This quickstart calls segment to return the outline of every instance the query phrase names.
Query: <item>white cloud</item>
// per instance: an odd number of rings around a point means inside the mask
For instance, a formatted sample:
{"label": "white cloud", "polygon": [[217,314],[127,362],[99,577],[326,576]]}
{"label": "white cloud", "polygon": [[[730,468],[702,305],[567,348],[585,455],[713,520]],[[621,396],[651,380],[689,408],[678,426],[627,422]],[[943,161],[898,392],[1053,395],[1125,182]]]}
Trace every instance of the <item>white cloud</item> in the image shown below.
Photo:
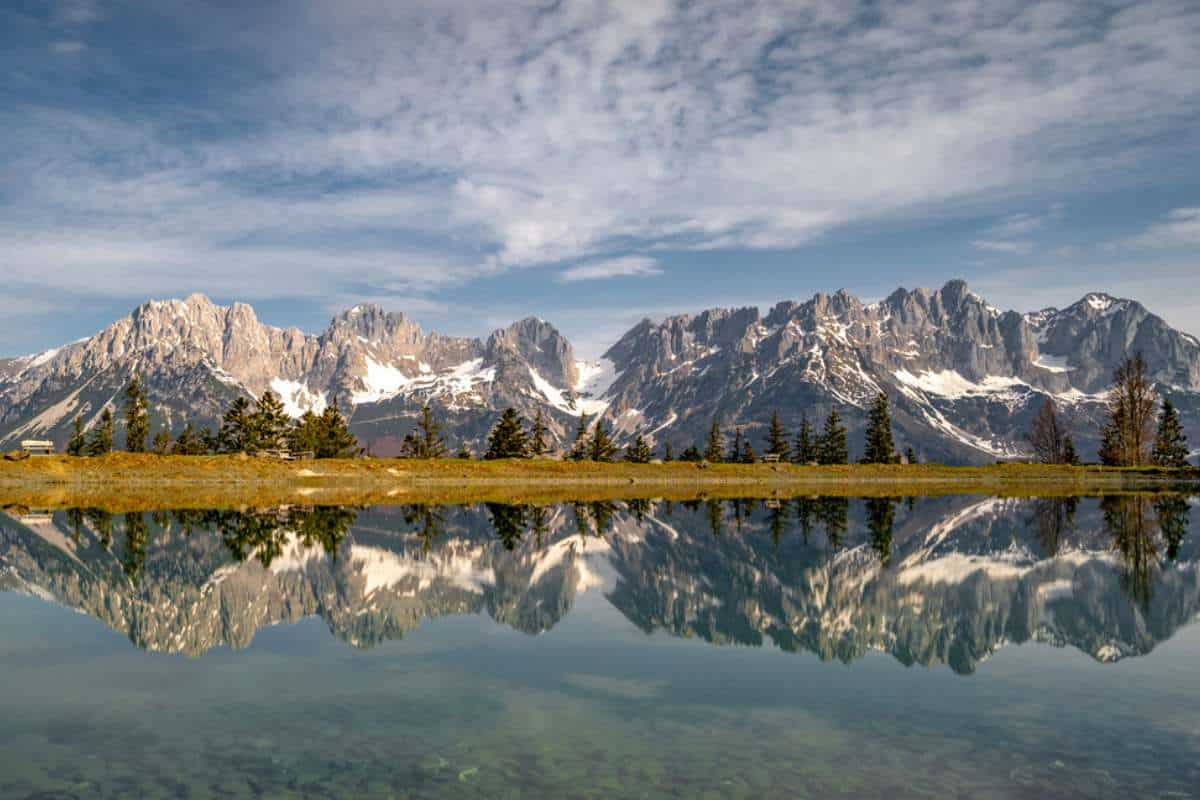
{"label": "white cloud", "polygon": [[559,275],[559,281],[568,283],[589,280],[606,279],[620,277],[648,277],[661,275],[662,271],[655,259],[646,257],[632,256],[594,262],[566,269]]}
{"label": "white cloud", "polygon": [[86,43],[76,40],[60,40],[51,43],[50,48],[51,52],[62,55],[66,55],[78,53],[87,49]]}
{"label": "white cloud", "polygon": [[[873,5],[869,25],[855,3],[776,0],[711,0],[705,3],[499,0],[417,0],[405,3],[348,0],[299,4],[284,26],[267,14],[249,16],[212,51],[265,66],[237,74],[271,76],[181,101],[182,117],[147,117],[144,108],[64,111],[25,105],[0,113],[10,145],[0,159],[7,183],[23,190],[5,205],[0,232],[0,266],[29,281],[66,290],[177,293],[200,287],[224,296],[262,297],[280,285],[309,298],[355,295],[386,285],[417,299],[496,270],[573,263],[562,279],[599,269],[592,261],[615,253],[686,249],[793,247],[847,223],[953,207],[970,198],[1075,185],[1078,176],[1138,165],[1137,145],[1169,131],[1200,101],[1200,84],[1178,78],[1200,72],[1200,10],[1185,0],[1146,0],[1105,17],[1088,0],[1054,3],[973,0]],[[1046,215],[1017,215],[976,236],[976,246],[996,252],[1023,253]],[[94,2],[61,3],[58,20],[79,26],[99,17]]]}
{"label": "white cloud", "polygon": [[1197,208],[1180,208],[1172,210],[1167,216],[1166,220],[1151,225],[1143,233],[1118,243],[1127,247],[1162,248],[1200,246],[1200,207]]}
{"label": "white cloud", "polygon": [[1032,243],[1026,241],[1012,240],[992,240],[980,239],[978,240],[973,240],[971,244],[976,248],[989,251],[1012,254],[1027,254],[1033,251],[1033,247]]}

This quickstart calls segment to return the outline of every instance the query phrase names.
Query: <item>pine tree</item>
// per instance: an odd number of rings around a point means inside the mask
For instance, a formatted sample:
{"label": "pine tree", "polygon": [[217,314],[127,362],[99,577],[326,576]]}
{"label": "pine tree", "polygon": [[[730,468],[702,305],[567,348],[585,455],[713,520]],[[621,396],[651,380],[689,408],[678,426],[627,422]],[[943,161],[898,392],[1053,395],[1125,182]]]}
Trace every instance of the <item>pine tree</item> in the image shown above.
{"label": "pine tree", "polygon": [[1063,463],[1068,465],[1075,466],[1079,465],[1079,458],[1071,436],[1068,433],[1063,440]]}
{"label": "pine tree", "polygon": [[781,422],[777,409],[773,414],[771,422],[768,430],[766,448],[765,453],[777,456],[781,462],[788,460],[790,449],[789,436]]}
{"label": "pine tree", "polygon": [[527,443],[523,423],[516,410],[510,407],[504,410],[498,422],[489,435],[488,446],[484,458],[488,460],[518,458],[524,458],[527,454]]}
{"label": "pine tree", "polygon": [[1188,449],[1186,436],[1183,431],[1178,413],[1170,398],[1164,398],[1159,418],[1157,431],[1151,457],[1152,463],[1158,466],[1170,468],[1183,468],[1188,466]]}
{"label": "pine tree", "polygon": [[67,445],[67,454],[78,457],[84,455],[87,447],[87,439],[84,430],[82,417],[78,414],[74,419],[73,423],[72,434]]}
{"label": "pine tree", "polygon": [[704,460],[713,463],[720,463],[723,459],[723,435],[718,422],[714,420],[710,428],[706,449],[704,453]]}
{"label": "pine tree", "polygon": [[818,460],[818,454],[811,425],[806,414],[801,420],[794,447],[793,456],[794,463],[804,465]]}
{"label": "pine tree", "polygon": [[905,462],[911,465],[918,463],[918,459],[916,454],[914,450],[911,446],[907,446],[905,452]]}
{"label": "pine tree", "polygon": [[743,437],[742,445],[738,460],[741,464],[755,464],[758,460],[749,437]]}
{"label": "pine tree", "polygon": [[730,445],[729,452],[725,459],[728,463],[738,463],[742,461],[743,443],[743,435],[741,427],[736,427],[733,439]]}
{"label": "pine tree", "polygon": [[350,432],[347,421],[336,402],[332,402],[326,407],[318,419],[316,446],[313,451],[316,458],[348,458],[353,456],[358,446],[357,438]]}
{"label": "pine tree", "polygon": [[288,432],[288,447],[293,454],[311,452],[315,454],[319,447],[320,429],[320,417],[309,408],[293,423]]}
{"label": "pine tree", "polygon": [[207,446],[200,434],[196,432],[191,423],[188,422],[177,438],[174,450],[175,454],[180,455],[203,455],[207,453]]}
{"label": "pine tree", "polygon": [[441,426],[434,417],[430,406],[426,404],[422,407],[420,420],[418,422],[418,457],[428,459],[444,458],[446,454],[445,442],[441,434]]}
{"label": "pine tree", "polygon": [[692,444],[687,447],[680,456],[680,460],[686,462],[699,462],[703,460],[703,456],[696,445]]}
{"label": "pine tree", "polygon": [[472,452],[466,443],[462,443],[456,454],[456,458],[463,460],[471,460],[473,456]]}
{"label": "pine tree", "polygon": [[528,438],[528,447],[529,455],[536,458],[546,454],[548,447],[547,438],[548,432],[545,423],[544,415],[541,409],[537,409]]}
{"label": "pine tree", "polygon": [[836,408],[832,408],[826,420],[823,431],[817,446],[818,454],[818,462],[823,465],[844,464],[848,463],[847,430],[841,423],[841,419],[837,412]]}
{"label": "pine tree", "polygon": [[594,428],[589,445],[589,460],[600,462],[612,461],[617,449],[604,422],[600,419]]}
{"label": "pine tree", "polygon": [[253,444],[251,449],[280,449],[286,446],[291,422],[278,396],[269,390],[264,392],[257,402],[255,410],[252,416],[250,426],[253,432]]}
{"label": "pine tree", "polygon": [[233,453],[244,452],[252,448],[253,442],[252,415],[250,400],[243,396],[237,396],[224,414],[220,430],[217,436],[219,451],[227,453]]}
{"label": "pine tree", "polygon": [[578,461],[586,460],[588,457],[588,433],[589,427],[588,414],[581,412],[569,457],[571,460]]}
{"label": "pine tree", "polygon": [[155,435],[153,441],[153,450],[156,455],[165,455],[171,450],[172,440],[169,431],[164,429],[158,431]]}
{"label": "pine tree", "polygon": [[149,424],[148,405],[140,379],[135,374],[131,379],[125,390],[126,401],[124,411],[124,420],[126,432],[126,451],[140,453],[146,451],[146,440],[149,434]]}
{"label": "pine tree", "polygon": [[88,456],[99,456],[108,454],[112,451],[113,441],[114,418],[110,409],[106,406],[102,411],[99,422],[93,427],[88,441],[87,452]]}
{"label": "pine tree", "polygon": [[893,437],[886,393],[880,392],[877,396],[869,412],[866,433],[866,447],[862,462],[868,464],[879,464],[894,463],[895,459]]}
{"label": "pine tree", "polygon": [[668,463],[674,460],[673,447],[669,441],[664,441],[662,452],[662,460],[664,463]]}
{"label": "pine tree", "polygon": [[652,457],[652,453],[642,434],[639,431],[635,436],[634,442],[627,447],[624,456],[624,460],[629,463],[635,463],[642,464],[649,463]]}

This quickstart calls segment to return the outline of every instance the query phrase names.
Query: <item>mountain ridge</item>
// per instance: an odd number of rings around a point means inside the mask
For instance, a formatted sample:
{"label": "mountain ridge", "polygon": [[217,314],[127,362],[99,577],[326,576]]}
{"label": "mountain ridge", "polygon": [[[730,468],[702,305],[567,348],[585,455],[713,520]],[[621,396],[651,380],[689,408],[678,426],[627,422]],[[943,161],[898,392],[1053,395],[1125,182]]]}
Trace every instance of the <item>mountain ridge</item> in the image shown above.
{"label": "mountain ridge", "polygon": [[657,444],[670,441],[680,449],[702,439],[713,419],[759,434],[776,408],[793,428],[803,413],[815,424],[835,406],[850,423],[852,445],[861,435],[865,406],[880,390],[891,396],[899,447],[912,446],[923,459],[968,464],[1024,456],[1023,434],[1040,403],[1051,397],[1065,410],[1084,453],[1094,452],[1104,397],[1113,368],[1127,353],[1143,352],[1152,376],[1180,407],[1189,433],[1200,427],[1200,341],[1166,324],[1137,301],[1093,291],[1064,309],[1049,307],[1033,312],[1004,311],[987,303],[959,279],[936,289],[899,289],[870,304],[844,290],[776,303],[764,314],[758,307],[720,308],[638,322],[592,363],[576,358],[572,344],[550,323],[532,315],[480,338],[447,336],[424,329],[407,315],[364,302],[338,313],[321,334],[263,324],[248,304],[217,305],[203,295],[146,302],[91,337],[33,355],[0,360],[0,447],[34,435],[64,443],[76,413],[90,425],[136,371],[146,384],[156,425],[178,431],[186,423],[215,425],[233,397],[275,391],[293,416],[337,402],[349,413],[352,429],[376,454],[393,454],[426,402],[443,418],[449,440],[479,449],[499,412],[510,405],[527,417],[543,411],[553,442],[564,445],[580,412],[603,417],[622,442],[639,430]]}

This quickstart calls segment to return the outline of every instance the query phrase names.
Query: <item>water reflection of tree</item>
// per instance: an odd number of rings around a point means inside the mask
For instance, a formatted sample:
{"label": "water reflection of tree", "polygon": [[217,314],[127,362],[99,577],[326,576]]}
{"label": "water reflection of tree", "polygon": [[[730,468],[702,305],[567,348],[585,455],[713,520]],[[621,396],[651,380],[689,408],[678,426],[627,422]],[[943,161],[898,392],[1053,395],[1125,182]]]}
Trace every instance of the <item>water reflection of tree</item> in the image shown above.
{"label": "water reflection of tree", "polygon": [[[1100,502],[1106,528],[1113,541],[1113,546],[1120,554],[1123,568],[1122,585],[1127,594],[1144,608],[1148,608],[1152,598],[1155,581],[1162,566],[1159,555],[1161,549],[1169,561],[1176,558],[1188,525],[1189,509],[1186,498],[1176,495],[1166,495],[1154,498],[1144,495],[1105,496]],[[1166,547],[1160,548],[1160,537]]]}
{"label": "water reflection of tree", "polygon": [[401,515],[406,525],[413,526],[417,535],[422,540],[422,553],[427,553],[432,546],[433,542],[441,536],[444,531],[444,513],[442,507],[429,504],[409,504],[402,507]]}
{"label": "water reflection of tree", "polygon": [[513,550],[520,541],[525,531],[527,510],[527,506],[489,502],[485,506],[491,518],[493,527],[496,535],[506,550]]}
{"label": "water reflection of tree", "polygon": [[309,548],[320,545],[327,554],[335,558],[349,528],[357,519],[358,509],[336,506],[318,506],[305,508],[292,507],[272,510],[228,511],[211,512],[207,522],[220,531],[224,543],[236,561],[243,562],[253,554],[266,569],[282,554],[284,546],[292,535],[302,545]]}
{"label": "water reflection of tree", "polygon": [[1049,498],[1036,498],[1033,502],[1032,522],[1045,557],[1054,557],[1059,551],[1063,534],[1073,527],[1075,514],[1078,506],[1078,497],[1051,497]]}
{"label": "water reflection of tree", "polygon": [[848,528],[849,499],[844,497],[820,497],[815,502],[816,518],[823,525],[830,548],[836,551],[840,546],[841,540]]}
{"label": "water reflection of tree", "polygon": [[149,532],[144,513],[128,513],[124,516],[126,545],[122,562],[125,573],[130,580],[136,580],[145,562]]}
{"label": "water reflection of tree", "polygon": [[890,554],[895,516],[896,499],[887,497],[870,497],[865,499],[868,529],[870,533],[872,549],[876,552],[882,564],[886,566],[890,561]]}
{"label": "water reflection of tree", "polygon": [[1166,556],[1173,563],[1178,557],[1180,547],[1187,533],[1189,523],[1190,507],[1186,498],[1179,495],[1165,495],[1156,500],[1154,506],[1158,524],[1166,544]]}

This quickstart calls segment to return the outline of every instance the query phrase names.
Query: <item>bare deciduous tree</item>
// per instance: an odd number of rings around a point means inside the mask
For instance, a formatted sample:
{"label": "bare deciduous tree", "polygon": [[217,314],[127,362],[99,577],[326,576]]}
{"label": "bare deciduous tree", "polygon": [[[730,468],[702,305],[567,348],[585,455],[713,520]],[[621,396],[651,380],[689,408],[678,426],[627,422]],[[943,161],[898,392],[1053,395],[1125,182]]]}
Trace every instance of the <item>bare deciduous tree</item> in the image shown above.
{"label": "bare deciduous tree", "polygon": [[1114,372],[1114,385],[1110,392],[1108,403],[1109,422],[1107,435],[1113,440],[1109,445],[1112,449],[1111,460],[1122,466],[1136,466],[1148,463],[1153,439],[1153,429],[1157,399],[1142,356],[1138,353],[1131,358],[1126,357]]}
{"label": "bare deciduous tree", "polygon": [[1041,464],[1061,464],[1068,463],[1066,455],[1066,443],[1069,437],[1059,417],[1053,400],[1047,398],[1039,410],[1028,437],[1035,459]]}

